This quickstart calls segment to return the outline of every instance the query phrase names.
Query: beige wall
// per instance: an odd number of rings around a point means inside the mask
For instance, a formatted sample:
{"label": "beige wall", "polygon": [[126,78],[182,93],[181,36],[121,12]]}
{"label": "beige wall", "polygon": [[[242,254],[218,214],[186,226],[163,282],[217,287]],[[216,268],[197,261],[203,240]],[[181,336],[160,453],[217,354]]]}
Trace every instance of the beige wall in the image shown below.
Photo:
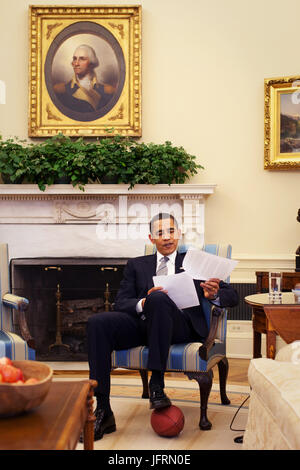
{"label": "beige wall", "polygon": [[[231,241],[233,248],[233,255],[241,260],[241,268],[252,265],[253,270],[277,265],[287,269],[294,266],[294,251],[300,243],[300,225],[296,220],[297,211],[300,206],[300,172],[284,171],[269,172],[263,169],[264,92],[263,87],[264,78],[300,74],[299,51],[299,27],[300,5],[299,0],[290,0],[287,7],[279,0],[155,0],[142,0],[143,28],[142,52],[143,56],[143,140],[161,142],[168,139],[175,144],[184,146],[205,168],[192,182],[217,184],[216,193],[207,198],[206,227],[207,240]],[[27,0],[0,0],[0,80],[5,80],[7,87],[7,105],[0,105],[0,133],[5,136],[15,135],[27,138],[28,50],[28,4],[68,4],[66,0],[31,1]],[[100,4],[100,1],[79,2],[72,0],[71,4]],[[131,4],[126,1],[106,1],[102,4]]]}

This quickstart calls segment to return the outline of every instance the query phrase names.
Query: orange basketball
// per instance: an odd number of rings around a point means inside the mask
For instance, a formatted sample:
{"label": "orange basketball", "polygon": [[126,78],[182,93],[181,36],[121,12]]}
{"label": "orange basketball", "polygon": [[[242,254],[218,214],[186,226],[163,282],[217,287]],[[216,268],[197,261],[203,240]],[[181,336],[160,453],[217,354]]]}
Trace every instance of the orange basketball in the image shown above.
{"label": "orange basketball", "polygon": [[184,426],[184,416],[182,412],[178,407],[172,405],[165,408],[154,410],[151,415],[151,425],[153,429],[158,435],[166,437],[170,437],[177,436],[182,430]]}

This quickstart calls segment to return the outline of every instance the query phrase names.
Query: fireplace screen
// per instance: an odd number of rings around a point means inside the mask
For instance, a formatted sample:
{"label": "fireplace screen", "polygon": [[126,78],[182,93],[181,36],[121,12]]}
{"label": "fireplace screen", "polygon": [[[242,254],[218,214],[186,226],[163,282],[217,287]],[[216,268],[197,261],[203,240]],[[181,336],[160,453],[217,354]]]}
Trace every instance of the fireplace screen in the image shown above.
{"label": "fireplace screen", "polygon": [[[43,361],[87,361],[87,351],[86,324],[90,316],[99,313],[112,310],[114,301],[123,273],[127,259],[89,258],[32,258],[28,259],[12,259],[11,264],[11,271],[12,293],[26,297],[29,301],[29,307],[26,313],[27,323],[36,345],[36,359]],[[14,317],[14,329],[18,332],[18,320]]]}

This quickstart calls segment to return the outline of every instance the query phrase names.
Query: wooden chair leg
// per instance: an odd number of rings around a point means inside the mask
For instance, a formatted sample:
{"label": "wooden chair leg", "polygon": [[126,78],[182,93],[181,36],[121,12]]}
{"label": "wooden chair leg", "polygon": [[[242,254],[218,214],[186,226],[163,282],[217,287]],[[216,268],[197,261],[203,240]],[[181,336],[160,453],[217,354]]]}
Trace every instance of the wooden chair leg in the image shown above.
{"label": "wooden chair leg", "polygon": [[143,389],[142,398],[149,398],[149,394],[148,379],[148,370],[146,369],[141,369],[143,370],[139,370],[140,375],[142,380],[143,385]]}
{"label": "wooden chair leg", "polygon": [[229,405],[230,401],[226,393],[226,385],[229,367],[227,358],[225,357],[220,361],[219,360],[218,365],[220,387],[220,391],[221,403],[224,405]]}
{"label": "wooden chair leg", "polygon": [[207,419],[207,408],[209,396],[211,390],[213,378],[213,374],[212,370],[205,372],[191,372],[193,373],[187,372],[185,373],[191,381],[193,379],[197,381],[199,386],[200,392],[200,417],[199,426],[201,430],[210,430],[212,426],[211,422]]}

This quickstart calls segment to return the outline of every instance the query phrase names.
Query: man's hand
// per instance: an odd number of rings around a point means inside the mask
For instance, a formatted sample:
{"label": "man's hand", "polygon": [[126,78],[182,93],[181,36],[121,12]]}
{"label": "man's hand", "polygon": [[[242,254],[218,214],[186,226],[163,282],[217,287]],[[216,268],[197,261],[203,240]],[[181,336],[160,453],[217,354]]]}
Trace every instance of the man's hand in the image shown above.
{"label": "man's hand", "polygon": [[[155,286],[157,287],[152,287],[149,291],[148,289],[147,295],[150,295],[152,292],[160,290],[165,293],[167,294],[167,290],[164,290],[163,287],[159,286]],[[144,310],[144,304],[146,300],[146,299],[145,297],[142,301],[142,307]]]}
{"label": "man's hand", "polygon": [[217,296],[219,288],[220,279],[215,278],[211,278],[204,282],[200,283],[200,285],[203,289],[205,298],[209,299],[213,299]]}

